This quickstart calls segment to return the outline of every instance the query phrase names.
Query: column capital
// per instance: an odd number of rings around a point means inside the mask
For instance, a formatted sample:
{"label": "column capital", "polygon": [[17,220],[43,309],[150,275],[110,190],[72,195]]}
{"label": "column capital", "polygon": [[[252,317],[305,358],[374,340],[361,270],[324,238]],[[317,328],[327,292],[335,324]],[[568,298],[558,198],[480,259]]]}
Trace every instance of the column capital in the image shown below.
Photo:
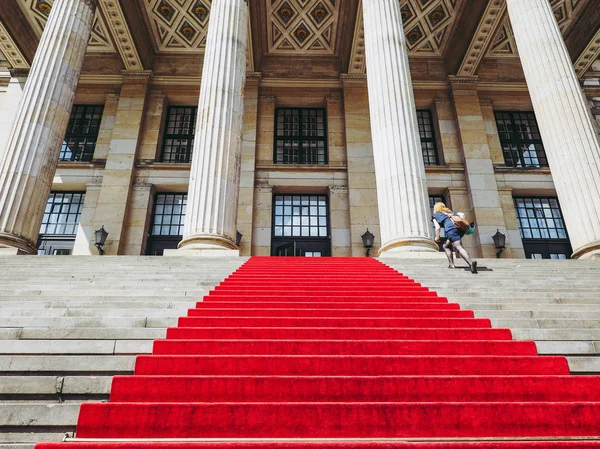
{"label": "column capital", "polygon": [[476,76],[459,76],[452,75],[448,76],[448,81],[452,86],[457,85],[474,85],[478,84],[479,76],[475,75]]}
{"label": "column capital", "polygon": [[260,82],[262,78],[262,73],[260,72],[247,72],[246,75],[246,80],[249,81],[255,81]]}

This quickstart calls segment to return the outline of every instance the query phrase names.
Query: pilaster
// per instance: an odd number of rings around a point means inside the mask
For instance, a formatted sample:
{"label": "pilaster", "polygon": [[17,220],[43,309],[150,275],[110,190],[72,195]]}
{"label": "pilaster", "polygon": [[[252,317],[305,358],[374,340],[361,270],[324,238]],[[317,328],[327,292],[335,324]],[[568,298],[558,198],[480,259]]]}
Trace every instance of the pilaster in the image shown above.
{"label": "pilaster", "polygon": [[[466,214],[467,220],[476,222],[478,231],[474,234],[476,254],[481,257],[495,257],[496,251],[492,237],[498,229],[504,233],[505,229],[505,222],[493,165],[483,112],[477,90],[477,77],[451,77],[450,79],[459,134],[463,152],[466,179],[470,197],[472,215]],[[509,249],[507,249],[504,256],[509,257]]]}
{"label": "pilaster", "polygon": [[146,254],[146,249],[147,239],[152,211],[155,189],[152,184],[136,184],[132,186],[128,208],[127,225],[124,234],[123,243],[121,246],[120,254],[127,255],[142,255]]}
{"label": "pilaster", "polygon": [[259,97],[258,95],[260,76],[247,77],[244,92],[244,118],[242,140],[240,181],[238,206],[237,229],[243,236],[241,241],[240,250],[240,255],[249,257],[252,253],[252,242],[253,238],[252,225],[253,216],[255,175],[257,140],[257,132]]}
{"label": "pilaster", "polygon": [[358,79],[343,77],[344,99],[344,112],[348,174],[350,238],[351,242],[351,255],[356,257],[365,255],[361,237],[367,229],[375,235],[375,245],[373,249],[373,254],[377,253],[381,245],[381,236],[379,224],[379,214],[375,176],[368,96],[366,78]]}
{"label": "pilaster", "polygon": [[0,82],[3,86],[0,96],[0,156],[4,153],[9,137],[10,133],[23,93],[29,72],[29,69],[11,69],[6,74],[2,74]]}
{"label": "pilaster", "polygon": [[97,255],[98,253],[94,245],[95,241],[94,231],[99,228],[94,228],[94,219],[95,215],[101,188],[101,184],[92,183],[86,185],[85,197],[75,241],[72,253],[74,255]]}
{"label": "pilaster", "polygon": [[109,234],[104,250],[107,255],[123,254],[123,250],[125,230],[129,208],[136,156],[143,120],[148,89],[152,76],[151,71],[130,72],[123,72],[123,83],[119,97],[110,144],[93,224],[95,230],[103,225]]}
{"label": "pilaster", "polygon": [[348,257],[352,255],[352,246],[351,233],[349,227],[350,222],[349,203],[349,190],[347,186],[335,185],[329,187],[330,220],[331,236],[332,256],[337,257]]}
{"label": "pilaster", "polygon": [[257,256],[269,256],[271,252],[272,220],[272,213],[273,191],[272,186],[264,184],[259,184],[255,186],[254,192],[253,215],[252,250],[252,255]]}

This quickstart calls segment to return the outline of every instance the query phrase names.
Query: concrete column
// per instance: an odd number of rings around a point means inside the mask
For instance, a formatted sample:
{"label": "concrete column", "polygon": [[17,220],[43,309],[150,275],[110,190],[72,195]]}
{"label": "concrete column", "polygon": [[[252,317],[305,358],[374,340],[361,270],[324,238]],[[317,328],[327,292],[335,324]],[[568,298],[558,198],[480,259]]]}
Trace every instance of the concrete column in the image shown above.
{"label": "concrete column", "polygon": [[566,224],[574,251],[573,258],[600,258],[600,142],[594,128],[593,121],[588,105],[579,85],[570,57],[548,0],[507,0],[507,6],[526,79]]}
{"label": "concrete column", "polygon": [[29,71],[28,69],[11,69],[8,75],[8,82],[2,95],[0,103],[0,157],[4,153],[10,133],[23,92]]}
{"label": "concrete column", "polygon": [[[505,234],[505,222],[496,179],[484,116],[477,90],[477,77],[451,77],[451,83],[457,124],[464,157],[465,175],[469,191],[472,214],[466,213],[467,220],[474,220],[478,226],[476,232],[472,237],[475,241],[476,252],[473,257],[495,257],[496,251],[492,237],[498,229]],[[505,251],[505,257],[510,257],[510,248]],[[457,210],[454,202],[452,206]]]}
{"label": "concrete column", "polygon": [[60,150],[60,143],[64,135],[92,26],[97,0],[55,0],[33,62],[14,121],[6,149],[0,161],[0,247],[4,248],[3,253],[35,254],[38,234],[48,196],[50,192]]}
{"label": "concrete column", "polygon": [[184,238],[179,247],[184,250],[191,250],[208,255],[216,252],[222,254],[224,250],[238,250],[235,243],[239,189],[244,111],[243,88],[246,72],[246,57],[248,6],[244,0],[214,0],[212,6],[203,66],[196,135],[189,186]]}
{"label": "concrete column", "polygon": [[398,255],[409,252],[438,252],[438,248],[432,238],[426,179],[416,115],[416,109],[408,60],[408,55],[399,2],[395,0],[363,1],[365,47],[370,114],[382,243],[379,255]]}

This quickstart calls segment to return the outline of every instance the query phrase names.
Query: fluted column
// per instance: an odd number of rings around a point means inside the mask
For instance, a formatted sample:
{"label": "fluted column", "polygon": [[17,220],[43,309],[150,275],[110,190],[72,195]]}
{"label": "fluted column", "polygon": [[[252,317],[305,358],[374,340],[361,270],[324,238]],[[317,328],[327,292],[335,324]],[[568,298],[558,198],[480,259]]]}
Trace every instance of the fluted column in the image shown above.
{"label": "fluted column", "polygon": [[363,0],[365,47],[370,114],[382,245],[380,255],[387,255],[416,251],[437,251],[438,247],[432,239],[428,198],[411,76],[399,2],[395,0]]}
{"label": "fluted column", "polygon": [[209,254],[214,250],[236,250],[235,239],[239,188],[244,106],[243,99],[243,87],[246,71],[247,17],[247,6],[244,0],[213,0],[212,5],[203,67],[197,124],[188,194],[184,239],[179,246],[182,250],[194,250]]}
{"label": "fluted column", "polygon": [[56,168],[62,140],[67,124],[87,45],[90,36],[97,0],[55,0],[40,42],[28,77],[5,151],[0,162],[0,246],[6,250],[35,255],[38,234]]}
{"label": "fluted column", "polygon": [[567,49],[548,0],[507,0],[507,5],[523,68],[557,192],[574,252],[575,258],[600,257],[600,145],[594,127],[591,114],[579,84]]}

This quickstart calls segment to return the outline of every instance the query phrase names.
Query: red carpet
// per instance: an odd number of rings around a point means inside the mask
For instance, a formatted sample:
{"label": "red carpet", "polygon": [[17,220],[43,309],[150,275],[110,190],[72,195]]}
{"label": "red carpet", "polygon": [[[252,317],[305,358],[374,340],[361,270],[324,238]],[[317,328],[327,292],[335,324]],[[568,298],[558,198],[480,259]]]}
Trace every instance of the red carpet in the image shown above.
{"label": "red carpet", "polygon": [[[109,403],[82,404],[77,431],[78,442],[37,444],[37,449],[143,449],[214,449],[218,448],[357,449],[362,448],[469,449],[600,448],[600,378],[591,376],[570,376],[565,357],[538,357],[534,342],[513,341],[508,329],[492,329],[488,319],[479,318],[371,258],[267,258],[255,257],[244,264],[167,332],[167,339],[155,341],[152,355],[138,356],[134,376],[115,376]],[[197,439],[183,442],[144,441],[138,439]],[[135,439],[139,441],[101,442],[106,438]]]}

